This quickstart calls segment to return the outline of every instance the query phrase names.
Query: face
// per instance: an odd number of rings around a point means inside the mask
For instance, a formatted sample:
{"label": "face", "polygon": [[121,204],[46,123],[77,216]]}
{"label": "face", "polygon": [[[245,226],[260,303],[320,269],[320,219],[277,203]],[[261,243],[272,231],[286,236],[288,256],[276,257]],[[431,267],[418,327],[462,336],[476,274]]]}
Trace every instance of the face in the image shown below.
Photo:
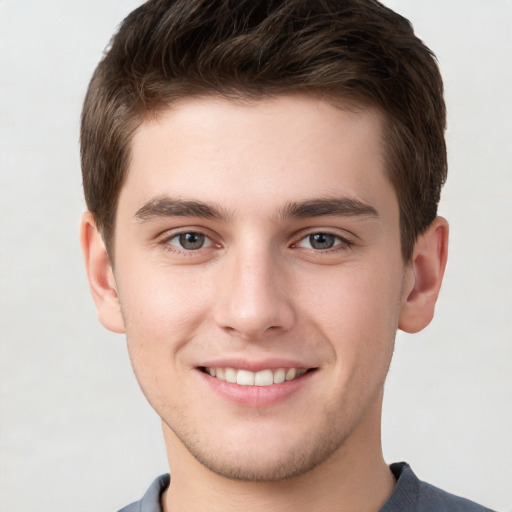
{"label": "face", "polygon": [[378,429],[382,389],[390,361],[400,312],[405,299],[404,280],[407,273],[401,256],[397,197],[383,170],[382,119],[374,109],[342,109],[314,97],[289,97],[243,103],[213,98],[183,100],[141,127],[134,137],[129,173],[120,193],[116,225],[114,277],[133,367],[144,393],[165,424],[169,441],[185,447],[194,459],[219,474],[240,479],[271,481],[302,474],[340,452],[359,433]]}

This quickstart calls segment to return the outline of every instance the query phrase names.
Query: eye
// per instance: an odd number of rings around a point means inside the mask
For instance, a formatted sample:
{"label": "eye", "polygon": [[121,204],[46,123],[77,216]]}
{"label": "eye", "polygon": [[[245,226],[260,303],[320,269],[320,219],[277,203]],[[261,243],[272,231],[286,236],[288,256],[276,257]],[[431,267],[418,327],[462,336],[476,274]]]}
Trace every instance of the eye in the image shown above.
{"label": "eye", "polygon": [[339,236],[333,234],[322,232],[313,233],[305,237],[299,241],[296,245],[297,247],[301,247],[318,251],[323,251],[331,249],[336,247],[340,245],[349,246],[351,245],[349,241]]}
{"label": "eye", "polygon": [[210,238],[203,234],[198,232],[184,232],[175,235],[165,241],[165,245],[166,244],[170,245],[179,250],[192,251],[201,249],[209,247],[213,245],[213,243]]}

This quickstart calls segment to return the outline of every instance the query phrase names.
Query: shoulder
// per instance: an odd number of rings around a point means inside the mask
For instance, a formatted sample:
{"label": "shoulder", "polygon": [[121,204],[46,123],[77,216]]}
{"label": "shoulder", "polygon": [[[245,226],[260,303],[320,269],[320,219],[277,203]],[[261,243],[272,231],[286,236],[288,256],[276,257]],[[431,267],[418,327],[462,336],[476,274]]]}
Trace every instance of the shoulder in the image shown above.
{"label": "shoulder", "polygon": [[160,501],[160,496],[169,484],[170,478],[168,474],[164,474],[154,480],[144,495],[140,500],[130,504],[118,511],[119,512],[162,512]]}
{"label": "shoulder", "polygon": [[420,482],[420,493],[418,503],[418,511],[437,511],[446,510],[446,512],[492,512],[491,509],[485,507],[467,499],[451,494],[424,482]]}
{"label": "shoulder", "polygon": [[492,512],[491,510],[466,499],[453,495],[425,482],[420,481],[407,463],[396,463],[389,467],[397,479],[397,484],[393,493],[380,512],[396,512],[400,511],[417,512]]}

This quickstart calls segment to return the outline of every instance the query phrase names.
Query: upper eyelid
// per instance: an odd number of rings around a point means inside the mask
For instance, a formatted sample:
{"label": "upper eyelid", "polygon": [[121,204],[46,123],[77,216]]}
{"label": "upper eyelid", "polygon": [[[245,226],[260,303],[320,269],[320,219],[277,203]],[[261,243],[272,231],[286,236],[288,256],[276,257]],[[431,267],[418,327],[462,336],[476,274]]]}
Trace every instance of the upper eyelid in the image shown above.
{"label": "upper eyelid", "polygon": [[294,236],[294,244],[299,242],[305,238],[312,235],[319,234],[324,234],[333,236],[338,238],[348,243],[355,243],[351,238],[353,237],[358,239],[359,237],[355,234],[347,230],[342,229],[343,233],[340,233],[340,230],[332,228],[311,228],[304,230],[302,230]]}
{"label": "upper eyelid", "polygon": [[324,249],[314,249],[312,250],[323,252],[327,252],[332,250],[336,250],[340,246],[350,247],[354,245],[353,241],[347,238],[334,234],[326,232],[320,232],[316,233],[314,232],[301,238],[296,241],[291,245],[297,247],[311,236],[317,234],[324,234],[329,236],[333,236],[335,238],[339,240],[333,247]]}
{"label": "upper eyelid", "polygon": [[203,227],[190,226],[190,227],[171,228],[163,231],[156,235],[155,239],[162,242],[168,240],[170,240],[180,235],[190,233],[194,233],[203,235],[208,238],[214,242],[215,242],[220,238],[210,230]]}

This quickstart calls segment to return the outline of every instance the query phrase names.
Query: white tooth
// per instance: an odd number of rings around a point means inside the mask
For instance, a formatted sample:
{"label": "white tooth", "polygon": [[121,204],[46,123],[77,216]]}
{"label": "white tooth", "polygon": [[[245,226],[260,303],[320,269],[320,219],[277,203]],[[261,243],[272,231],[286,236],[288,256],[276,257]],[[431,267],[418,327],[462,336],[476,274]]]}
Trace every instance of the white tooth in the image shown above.
{"label": "white tooth", "polygon": [[255,375],[255,379],[254,384],[257,386],[268,386],[272,385],[274,381],[273,378],[273,374],[272,370],[264,370],[257,372]]}
{"label": "white tooth", "polygon": [[273,377],[273,382],[276,384],[283,383],[285,380],[285,370],[283,369],[279,369],[275,371]]}
{"label": "white tooth", "polygon": [[209,368],[207,369],[209,374],[213,377],[217,376],[216,375],[216,369],[214,368]]}
{"label": "white tooth", "polygon": [[293,380],[296,376],[296,369],[294,368],[290,368],[286,373],[285,379],[288,381],[289,380]]}
{"label": "white tooth", "polygon": [[244,386],[250,385],[254,385],[255,381],[255,375],[253,372],[245,370],[238,370],[236,378],[236,383],[240,385],[246,385]]}
{"label": "white tooth", "polygon": [[223,368],[215,368],[216,378],[224,381],[225,380],[226,380],[225,376],[225,372]]}
{"label": "white tooth", "polygon": [[231,368],[226,368],[225,371],[225,380],[230,383],[236,383],[237,379],[237,373],[235,369]]}

